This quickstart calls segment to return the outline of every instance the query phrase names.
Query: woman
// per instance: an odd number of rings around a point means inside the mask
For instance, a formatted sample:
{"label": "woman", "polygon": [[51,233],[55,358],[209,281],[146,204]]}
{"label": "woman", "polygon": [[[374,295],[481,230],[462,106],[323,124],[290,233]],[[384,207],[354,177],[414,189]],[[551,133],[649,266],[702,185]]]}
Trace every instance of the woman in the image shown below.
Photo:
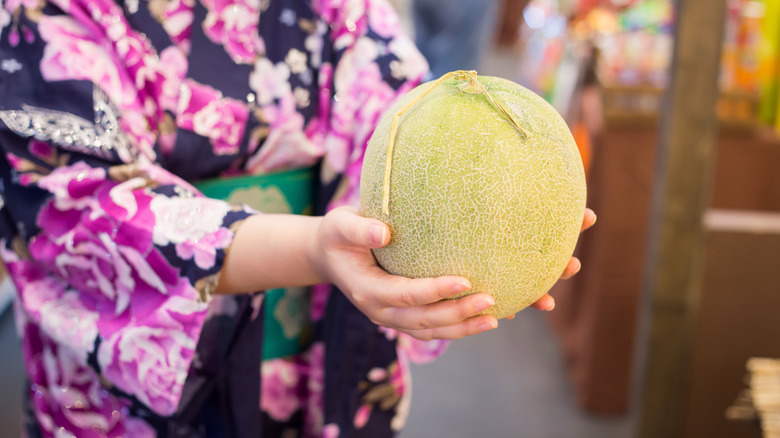
{"label": "woman", "polygon": [[[112,2],[107,0],[6,1],[0,45],[2,88],[0,253],[18,290],[15,311],[29,380],[27,432],[29,436],[235,437],[338,436],[389,437],[403,425],[409,405],[408,360],[430,361],[446,344],[426,339],[453,339],[495,328],[497,320],[478,313],[494,303],[484,294],[439,302],[470,287],[460,276],[412,280],[388,275],[377,266],[369,250],[387,243],[390,231],[380,222],[360,217],[354,208],[363,149],[380,114],[397,95],[415,86],[426,74],[426,64],[409,40],[400,35],[397,17],[383,1],[263,0],[241,2],[174,0]],[[536,307],[552,308],[552,299],[545,296]],[[573,259],[565,275],[572,275],[580,265]],[[313,214],[259,214],[256,210]],[[254,292],[284,287],[273,294]],[[309,293],[294,288],[315,285]]]}

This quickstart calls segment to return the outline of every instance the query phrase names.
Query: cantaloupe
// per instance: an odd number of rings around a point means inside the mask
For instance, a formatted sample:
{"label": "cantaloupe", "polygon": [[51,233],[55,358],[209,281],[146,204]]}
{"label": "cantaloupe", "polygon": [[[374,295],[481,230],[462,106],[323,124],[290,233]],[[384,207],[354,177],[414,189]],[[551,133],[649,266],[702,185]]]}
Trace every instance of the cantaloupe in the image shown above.
{"label": "cantaloupe", "polygon": [[566,123],[553,107],[533,92],[508,80],[460,71],[446,75],[439,81],[422,84],[399,99],[384,115],[370,140],[364,159],[360,186],[362,215],[385,221],[391,229],[391,240],[387,246],[373,251],[377,261],[388,272],[413,278],[458,275],[468,278],[473,285],[469,293],[484,292],[493,295],[497,304],[486,312],[502,319],[533,303],[546,293],[563,273],[577,241],[585,209],[586,191],[584,171],[578,150]]}

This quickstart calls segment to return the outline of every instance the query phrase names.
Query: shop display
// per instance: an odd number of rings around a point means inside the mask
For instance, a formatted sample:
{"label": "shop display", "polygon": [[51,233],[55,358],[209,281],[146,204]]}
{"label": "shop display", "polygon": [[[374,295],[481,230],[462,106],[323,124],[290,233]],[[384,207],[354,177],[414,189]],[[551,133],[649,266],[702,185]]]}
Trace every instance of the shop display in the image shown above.
{"label": "shop display", "polygon": [[[530,3],[525,14],[525,24],[522,30],[523,41],[520,82],[544,96],[563,114],[569,116],[572,107],[571,100],[577,97],[577,87],[581,85],[586,73],[585,66],[590,63],[589,57],[596,56],[595,68],[601,86],[608,91],[609,100],[605,101],[604,110],[608,114],[633,117],[638,114],[655,115],[661,100],[656,98],[655,90],[664,88],[668,82],[667,72],[672,50],[673,9],[670,0],[619,1],[592,0],[573,2],[537,0]],[[561,22],[568,24],[560,29]],[[566,117],[573,121],[577,117]]]}
{"label": "shop display", "polygon": [[[664,91],[668,86],[673,53],[675,11],[673,0],[533,0],[525,11],[525,22],[521,32],[523,42],[520,81],[546,98],[565,114],[570,107],[570,99],[576,96],[583,72],[581,58],[591,55],[585,48],[593,47],[597,57],[596,72],[603,91],[605,119],[609,122],[633,123],[657,120]],[[717,109],[723,127],[747,129],[774,125],[780,129],[780,0],[728,0],[727,18],[725,22],[720,86],[721,96]],[[569,24],[561,29],[562,22]]]}

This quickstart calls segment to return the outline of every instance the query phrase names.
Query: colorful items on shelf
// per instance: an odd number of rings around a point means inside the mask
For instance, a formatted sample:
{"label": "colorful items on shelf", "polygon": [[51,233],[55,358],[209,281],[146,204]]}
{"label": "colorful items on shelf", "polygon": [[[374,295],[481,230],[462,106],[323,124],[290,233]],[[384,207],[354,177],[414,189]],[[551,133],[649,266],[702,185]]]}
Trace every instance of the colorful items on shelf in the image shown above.
{"label": "colorful items on shelf", "polygon": [[596,72],[602,87],[603,115],[607,123],[640,123],[656,120],[661,104],[661,90],[665,88],[670,80],[668,74],[673,48],[674,7],[671,0],[639,0],[619,9],[606,7],[593,8],[581,19],[593,29],[591,39],[598,52]]}
{"label": "colorful items on shelf", "polygon": [[[596,43],[600,51],[598,71],[601,81],[607,85],[624,86],[638,86],[665,87],[668,82],[668,67],[670,63],[673,44],[673,27],[674,19],[673,6],[671,0],[643,0],[615,13],[616,26],[613,32],[597,32]],[[596,9],[588,15],[596,13]]]}
{"label": "colorful items on shelf", "polygon": [[727,121],[752,123],[756,121],[771,125],[776,121],[778,114],[778,82],[780,78],[780,0],[729,0],[724,36],[720,83],[723,97],[718,109],[720,117]]}
{"label": "colorful items on shelf", "polygon": [[532,0],[524,12],[525,23],[522,29],[523,58],[520,69],[520,82],[542,95],[562,111],[567,109],[566,101],[572,94],[572,80],[577,80],[576,74],[583,74],[581,67],[590,55],[593,46],[598,54],[597,72],[601,83],[607,86],[664,88],[668,81],[667,72],[672,50],[672,31],[674,19],[672,0]]}
{"label": "colorful items on shelf", "polygon": [[[616,113],[657,114],[658,108],[649,108],[651,102],[660,102],[656,95],[668,86],[673,50],[675,13],[673,0],[532,0],[525,11],[522,32],[523,51],[519,82],[541,94],[559,109],[566,110],[566,100],[572,93],[572,77],[583,72],[576,69],[578,57],[588,56],[588,47],[595,47],[598,54],[597,75],[602,86],[613,91],[609,96],[615,97],[615,102],[630,106],[618,108]],[[774,126],[780,131],[780,0],[727,0],[728,8],[724,36],[720,86],[722,95],[717,110],[725,126],[755,127],[757,123]],[[605,101],[605,111],[610,106]]]}

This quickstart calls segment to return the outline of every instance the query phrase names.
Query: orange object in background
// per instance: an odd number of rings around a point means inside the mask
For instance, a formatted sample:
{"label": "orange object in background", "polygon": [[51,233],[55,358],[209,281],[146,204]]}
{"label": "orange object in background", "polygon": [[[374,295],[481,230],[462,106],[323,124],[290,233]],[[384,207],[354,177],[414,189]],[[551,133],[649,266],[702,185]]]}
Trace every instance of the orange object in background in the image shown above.
{"label": "orange object in background", "polygon": [[762,40],[762,22],[765,12],[765,5],[758,1],[748,1],[743,4],[737,30],[737,45],[739,49],[735,79],[735,85],[740,90],[751,92],[760,92],[760,85],[759,66],[760,48]]}
{"label": "orange object in background", "polygon": [[[572,134],[579,150],[585,171],[586,180],[589,180],[591,164],[593,159],[595,143],[593,139],[601,134],[604,125],[601,91],[596,85],[596,81],[593,69],[593,63],[588,68],[585,76],[583,89],[579,97],[579,105],[576,118],[571,127]],[[595,57],[591,60],[595,62]]]}
{"label": "orange object in background", "polygon": [[[722,91],[727,94],[752,95],[756,101],[748,113],[736,115],[745,116],[753,121],[771,125],[777,118],[778,70],[780,66],[780,0],[729,0],[721,64],[721,77],[720,82]],[[729,120],[734,109],[725,107],[722,118]]]}
{"label": "orange object in background", "polygon": [[590,165],[592,157],[592,149],[591,134],[584,121],[578,121],[571,129],[574,139],[579,150],[585,171],[586,179],[589,174]]}

